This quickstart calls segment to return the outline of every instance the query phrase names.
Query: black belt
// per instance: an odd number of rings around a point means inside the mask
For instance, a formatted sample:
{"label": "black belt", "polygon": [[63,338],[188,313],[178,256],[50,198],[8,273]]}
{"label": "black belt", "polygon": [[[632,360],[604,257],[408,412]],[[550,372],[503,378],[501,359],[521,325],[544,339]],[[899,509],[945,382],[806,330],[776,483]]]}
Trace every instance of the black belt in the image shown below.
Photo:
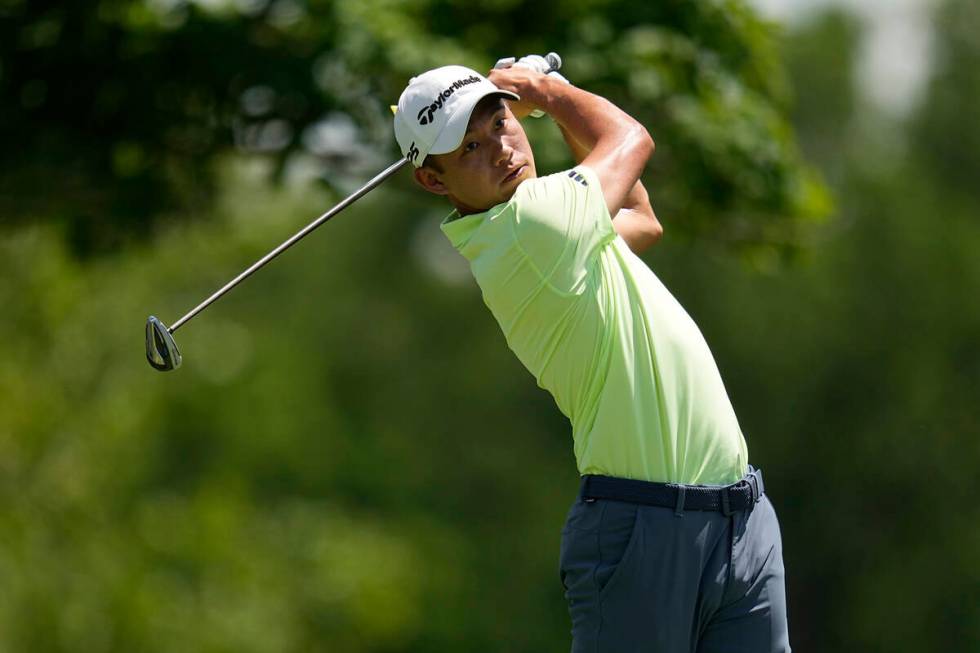
{"label": "black belt", "polygon": [[595,475],[582,476],[580,495],[585,501],[603,499],[672,508],[679,514],[684,510],[719,511],[727,516],[739,511],[750,509],[765,492],[761,470],[750,468],[749,473],[734,485],[716,487],[652,482]]}

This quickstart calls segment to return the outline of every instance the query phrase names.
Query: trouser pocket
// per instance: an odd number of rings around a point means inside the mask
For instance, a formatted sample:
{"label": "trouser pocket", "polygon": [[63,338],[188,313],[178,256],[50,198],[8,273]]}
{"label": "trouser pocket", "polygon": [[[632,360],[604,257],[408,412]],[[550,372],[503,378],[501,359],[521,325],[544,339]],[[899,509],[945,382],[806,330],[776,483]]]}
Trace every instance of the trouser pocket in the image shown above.
{"label": "trouser pocket", "polygon": [[633,573],[632,567],[638,545],[642,538],[640,519],[641,507],[631,504],[612,503],[604,513],[598,539],[599,553],[599,560],[596,570],[596,582],[600,600],[622,583],[624,577],[629,578]]}
{"label": "trouser pocket", "polygon": [[578,502],[573,506],[562,535],[559,567],[572,624],[573,653],[595,653],[602,622],[600,603],[607,592],[622,583],[622,578],[630,575],[629,558],[634,556],[639,510],[636,505],[609,501]]}
{"label": "trouser pocket", "polygon": [[559,565],[561,581],[566,591],[576,595],[591,591],[598,594],[617,578],[622,564],[629,556],[634,545],[640,507],[633,504],[610,501],[576,502],[569,514],[562,536]]}

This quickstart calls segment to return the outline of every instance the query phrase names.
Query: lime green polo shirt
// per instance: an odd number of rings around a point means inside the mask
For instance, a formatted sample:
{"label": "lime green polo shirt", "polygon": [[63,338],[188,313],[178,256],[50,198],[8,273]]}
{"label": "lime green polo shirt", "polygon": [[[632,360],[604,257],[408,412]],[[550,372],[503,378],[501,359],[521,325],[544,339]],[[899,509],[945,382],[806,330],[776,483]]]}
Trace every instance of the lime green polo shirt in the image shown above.
{"label": "lime green polo shirt", "polygon": [[656,276],[616,234],[595,172],[582,165],[568,171],[522,182],[510,200],[482,213],[460,217],[454,210],[441,227],[455,248],[467,259],[485,302],[503,330],[507,343],[571,422],[575,456],[579,472],[653,481],[711,485],[733,483],[746,472],[747,447],[715,361],[698,327]]}

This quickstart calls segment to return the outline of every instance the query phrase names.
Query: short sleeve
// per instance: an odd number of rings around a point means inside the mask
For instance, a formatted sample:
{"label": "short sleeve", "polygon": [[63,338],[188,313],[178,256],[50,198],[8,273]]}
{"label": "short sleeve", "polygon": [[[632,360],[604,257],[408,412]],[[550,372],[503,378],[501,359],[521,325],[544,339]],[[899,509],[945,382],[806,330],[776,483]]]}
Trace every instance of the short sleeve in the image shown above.
{"label": "short sleeve", "polygon": [[515,204],[515,241],[545,281],[555,289],[564,292],[575,292],[594,265],[600,248],[614,240],[616,236],[598,178],[590,168],[580,165],[572,169],[523,183],[518,189]]}

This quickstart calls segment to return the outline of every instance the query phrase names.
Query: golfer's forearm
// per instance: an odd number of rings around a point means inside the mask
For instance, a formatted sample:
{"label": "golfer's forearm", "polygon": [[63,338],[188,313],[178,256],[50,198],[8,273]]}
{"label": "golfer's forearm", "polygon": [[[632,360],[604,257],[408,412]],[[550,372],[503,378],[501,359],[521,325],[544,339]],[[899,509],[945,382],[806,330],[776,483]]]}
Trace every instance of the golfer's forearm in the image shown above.
{"label": "golfer's forearm", "polygon": [[569,131],[560,124],[556,123],[576,163],[581,163],[589,153],[590,149],[581,144]]}
{"label": "golfer's forearm", "polygon": [[513,92],[520,96],[522,108],[542,109],[589,151],[584,161],[600,179],[603,193],[610,215],[618,213],[643,170],[654,149],[653,139],[642,125],[606,99],[573,86],[561,80],[527,69],[514,66],[490,71],[488,78],[502,90]]}
{"label": "golfer's forearm", "polygon": [[[657,242],[663,234],[663,229],[656,217],[649,200],[649,196],[641,181],[637,181],[627,196],[622,209],[613,218],[614,229],[624,240],[633,252],[639,254]],[[580,164],[591,151],[583,145],[566,129],[559,124],[559,129],[576,162]]]}
{"label": "golfer's forearm", "polygon": [[547,113],[589,153],[600,143],[622,143],[626,141],[648,141],[652,152],[652,140],[640,123],[606,99],[551,77],[543,76],[533,84],[534,90],[531,101]]}
{"label": "golfer's forearm", "polygon": [[614,216],[627,205],[631,193],[654,149],[653,141],[642,125],[606,99],[570,85],[558,79],[540,75],[517,81],[528,103],[547,112],[588,154],[583,160],[599,177],[609,213]]}

